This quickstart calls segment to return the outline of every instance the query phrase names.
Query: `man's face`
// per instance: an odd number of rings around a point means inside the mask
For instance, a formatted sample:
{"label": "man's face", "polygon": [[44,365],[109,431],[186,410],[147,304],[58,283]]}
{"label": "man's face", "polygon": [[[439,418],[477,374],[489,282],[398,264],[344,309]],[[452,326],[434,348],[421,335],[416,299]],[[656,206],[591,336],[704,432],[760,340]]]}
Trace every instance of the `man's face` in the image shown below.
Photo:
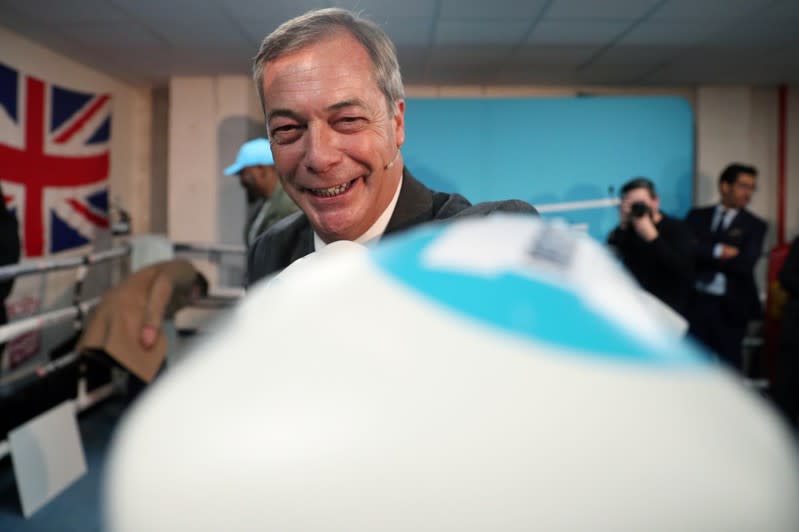
{"label": "man's face", "polygon": [[659,199],[651,197],[649,190],[645,188],[636,188],[629,191],[623,196],[619,207],[620,211],[620,217],[623,224],[626,224],[629,220],[631,216],[630,212],[633,204],[639,202],[646,204],[649,208],[651,213],[657,213],[659,210]]}
{"label": "man's face", "polygon": [[263,88],[267,124],[276,168],[286,192],[307,215],[314,230],[324,241],[353,240],[367,231],[389,204],[397,188],[402,172],[401,158],[389,168],[404,140],[404,101],[400,101],[393,113],[389,112],[385,98],[374,80],[372,62],[365,48],[345,31],[265,64]]}
{"label": "man's face", "polygon": [[241,186],[245,189],[248,203],[251,203],[264,197],[261,184],[264,177],[265,168],[261,166],[250,166],[242,169],[238,175]]}
{"label": "man's face", "polygon": [[719,186],[722,204],[727,207],[736,210],[745,208],[749,203],[756,189],[756,176],[746,173],[739,173],[736,180],[733,184],[721,182]]}

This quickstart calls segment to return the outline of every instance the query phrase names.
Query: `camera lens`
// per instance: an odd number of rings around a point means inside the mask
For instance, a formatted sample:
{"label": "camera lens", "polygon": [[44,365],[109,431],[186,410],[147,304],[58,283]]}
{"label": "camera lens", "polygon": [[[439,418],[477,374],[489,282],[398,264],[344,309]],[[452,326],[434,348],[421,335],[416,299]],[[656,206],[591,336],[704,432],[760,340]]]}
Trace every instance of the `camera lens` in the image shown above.
{"label": "camera lens", "polygon": [[630,212],[633,217],[638,218],[642,217],[649,214],[650,210],[647,204],[643,202],[639,201],[635,202],[631,205]]}

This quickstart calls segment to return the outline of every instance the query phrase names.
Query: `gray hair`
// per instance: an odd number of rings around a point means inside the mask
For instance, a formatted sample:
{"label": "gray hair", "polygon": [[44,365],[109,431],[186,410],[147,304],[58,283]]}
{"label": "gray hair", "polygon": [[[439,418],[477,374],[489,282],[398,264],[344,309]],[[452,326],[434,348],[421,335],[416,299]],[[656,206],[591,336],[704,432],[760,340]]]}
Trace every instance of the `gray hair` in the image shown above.
{"label": "gray hair", "polygon": [[385,96],[390,114],[395,112],[397,102],[404,98],[404,89],[395,48],[388,36],[378,25],[341,8],[327,8],[311,11],[283,23],[263,40],[253,64],[253,75],[262,108],[266,110],[263,91],[263,82],[264,66],[268,62],[312,44],[314,44],[343,30],[348,32],[365,47],[373,63],[373,74],[378,87]]}

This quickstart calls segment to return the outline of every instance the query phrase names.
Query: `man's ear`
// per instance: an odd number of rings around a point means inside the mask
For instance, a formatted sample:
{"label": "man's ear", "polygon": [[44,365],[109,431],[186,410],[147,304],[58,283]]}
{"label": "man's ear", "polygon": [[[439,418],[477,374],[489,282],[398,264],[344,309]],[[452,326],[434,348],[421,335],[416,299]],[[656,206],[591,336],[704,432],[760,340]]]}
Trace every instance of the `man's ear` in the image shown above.
{"label": "man's ear", "polygon": [[392,117],[395,133],[397,148],[400,148],[404,143],[404,122],[405,102],[403,98],[397,101],[393,117]]}

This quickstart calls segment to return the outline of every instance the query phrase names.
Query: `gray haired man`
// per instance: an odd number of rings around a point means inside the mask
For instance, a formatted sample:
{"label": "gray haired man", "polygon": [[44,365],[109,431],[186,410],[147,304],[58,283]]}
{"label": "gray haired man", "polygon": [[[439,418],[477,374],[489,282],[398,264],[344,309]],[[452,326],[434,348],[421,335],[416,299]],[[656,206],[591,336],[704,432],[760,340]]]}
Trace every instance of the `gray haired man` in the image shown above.
{"label": "gray haired man", "polygon": [[473,205],[463,196],[432,191],[415,179],[405,167],[400,149],[405,141],[405,109],[404,90],[394,47],[386,34],[378,26],[343,9],[332,8],[312,11],[284,23],[264,39],[254,63],[254,78],[264,111],[276,169],[285,190],[303,212],[286,218],[263,234],[250,251],[248,272],[250,283],[284,268],[296,260],[340,239],[366,243],[428,221],[500,211],[536,213],[529,204],[516,200]]}

